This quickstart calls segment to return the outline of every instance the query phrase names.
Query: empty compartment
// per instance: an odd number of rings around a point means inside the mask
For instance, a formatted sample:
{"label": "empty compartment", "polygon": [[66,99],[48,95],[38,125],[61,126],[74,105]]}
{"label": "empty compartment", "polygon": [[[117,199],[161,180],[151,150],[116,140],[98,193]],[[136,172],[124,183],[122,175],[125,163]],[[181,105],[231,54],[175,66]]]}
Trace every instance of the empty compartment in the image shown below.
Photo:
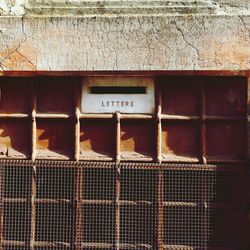
{"label": "empty compartment", "polygon": [[73,198],[74,186],[75,169],[73,168],[55,167],[38,167],[36,170],[36,198],[57,199],[66,199],[70,200]]}
{"label": "empty compartment", "polygon": [[7,241],[8,240],[19,241],[26,242],[29,238],[30,236],[29,231],[30,233],[31,217],[31,213],[29,205],[26,203],[10,203],[8,204],[4,204],[3,209],[3,239]]}
{"label": "empty compartment", "polygon": [[184,121],[163,121],[162,128],[162,152],[163,160],[172,161],[198,161],[200,156],[200,126],[198,122]]}
{"label": "empty compartment", "polygon": [[113,159],[115,152],[115,130],[114,121],[93,119],[89,120],[81,120],[81,125],[80,148],[80,157],[84,159]]}
{"label": "empty compartment", "polygon": [[155,149],[154,144],[155,146],[155,141],[154,137],[155,133],[155,129],[151,121],[147,121],[123,120],[121,123],[121,160],[136,160],[140,161],[140,160],[152,158],[154,154]]}
{"label": "empty compartment", "polygon": [[164,244],[168,246],[188,246],[192,247],[193,246],[198,248],[196,249],[203,249],[206,245],[206,241],[204,219],[205,214],[203,208],[195,207],[188,207],[175,206],[171,207],[164,207]]}
{"label": "empty compartment", "polygon": [[154,207],[150,205],[144,205],[136,206],[124,205],[120,207],[120,244],[134,244],[137,250],[137,245],[147,245],[152,248],[154,243],[156,233],[155,230],[155,223],[156,223],[154,215]]}
{"label": "empty compartment", "polygon": [[175,115],[200,115],[200,88],[197,81],[196,83],[194,78],[184,77],[171,78],[166,78],[166,80],[162,83],[161,87],[162,91],[162,111],[164,114]]}
{"label": "empty compartment", "polygon": [[194,170],[164,170],[164,183],[163,200],[167,202],[196,202],[194,203],[202,202],[203,199],[205,199],[204,194],[204,181],[203,179],[204,171]]}
{"label": "empty compartment", "polygon": [[3,197],[6,198],[29,198],[31,195],[31,191],[32,185],[31,187],[32,175],[32,168],[30,167],[25,167],[19,166],[15,167],[9,166],[3,168],[3,178],[2,182],[3,186]]}
{"label": "empty compartment", "polygon": [[208,159],[218,159],[216,158],[225,159],[244,159],[246,156],[247,146],[246,126],[245,122],[209,122],[206,126],[206,131],[207,153]]}
{"label": "empty compartment", "polygon": [[85,200],[108,200],[113,201],[115,198],[115,173],[114,168],[84,168],[83,171],[83,193],[82,191],[83,197],[81,197]]}
{"label": "empty compartment", "polygon": [[74,86],[75,82],[76,82],[74,78],[66,77],[41,77],[37,79],[36,85],[37,103],[37,111],[43,113],[70,113],[74,111]]}
{"label": "empty compartment", "polygon": [[82,243],[113,243],[114,239],[115,225],[114,226],[115,221],[114,206],[112,205],[86,205],[82,207]]}
{"label": "empty compartment", "polygon": [[223,77],[215,77],[209,79],[209,81],[206,85],[206,114],[209,115],[233,116],[246,116],[247,106],[247,86],[245,78],[235,77],[229,77],[231,78]]}
{"label": "empty compartment", "polygon": [[15,158],[27,158],[30,156],[31,146],[31,126],[29,120],[21,119],[13,119],[9,120],[5,119],[0,119],[0,158],[4,158],[8,157]]}
{"label": "empty compartment", "polygon": [[30,87],[32,78],[14,77],[5,77],[7,78],[2,78],[0,82],[0,90],[1,94],[0,103],[0,113],[29,113],[31,108],[31,103],[30,99],[31,95]]}
{"label": "empty compartment", "polygon": [[60,159],[68,159],[72,157],[74,145],[73,140],[74,142],[74,131],[72,122],[67,120],[57,120],[41,119],[37,121],[37,158],[44,159],[44,158],[49,159],[47,158]]}
{"label": "empty compartment", "polygon": [[70,243],[72,239],[72,228],[73,224],[72,213],[70,205],[50,204],[37,204],[36,207],[36,220],[35,237],[35,241],[57,242],[64,243]]}
{"label": "empty compartment", "polygon": [[121,193],[120,198],[121,200],[138,201],[146,201],[153,202],[155,199],[156,195],[157,175],[156,176],[157,171],[155,170],[137,169],[129,169],[123,168],[121,171]]}

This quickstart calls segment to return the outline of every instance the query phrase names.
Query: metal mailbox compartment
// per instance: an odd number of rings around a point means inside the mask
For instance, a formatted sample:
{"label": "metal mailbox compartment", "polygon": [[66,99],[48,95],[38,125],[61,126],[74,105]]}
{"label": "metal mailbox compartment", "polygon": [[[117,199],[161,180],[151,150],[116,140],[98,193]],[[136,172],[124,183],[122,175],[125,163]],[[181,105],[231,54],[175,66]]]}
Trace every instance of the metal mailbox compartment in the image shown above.
{"label": "metal mailbox compartment", "polygon": [[81,111],[84,113],[111,113],[115,112],[128,113],[134,113],[149,114],[154,112],[155,99],[154,94],[154,82],[152,78],[146,77],[133,77],[109,76],[107,77],[88,77],[83,80],[82,88],[81,105]]}

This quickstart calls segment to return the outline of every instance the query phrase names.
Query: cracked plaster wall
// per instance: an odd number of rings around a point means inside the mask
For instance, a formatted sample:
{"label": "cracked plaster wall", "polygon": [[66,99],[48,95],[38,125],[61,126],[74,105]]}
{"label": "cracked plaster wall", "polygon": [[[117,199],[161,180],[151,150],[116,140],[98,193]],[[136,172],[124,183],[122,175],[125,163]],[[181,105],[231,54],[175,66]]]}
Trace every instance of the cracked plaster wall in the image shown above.
{"label": "cracked plaster wall", "polygon": [[250,16],[179,16],[175,17],[157,16],[135,16],[133,17],[86,17],[76,18],[68,17],[60,18],[52,17],[48,18],[40,17],[34,18],[22,17],[0,18],[0,65],[3,70],[250,70]]}
{"label": "cracked plaster wall", "polygon": [[[248,7],[250,0],[237,1],[229,0],[210,0],[212,4],[220,4],[220,10],[216,9],[214,14],[209,13],[176,15],[164,14],[154,15],[138,13],[138,15],[107,15],[57,16],[39,15],[33,16],[25,15],[24,0],[0,0],[0,8],[6,3],[5,14],[9,11],[9,15],[0,16],[0,63],[1,71],[14,70],[40,71],[45,70],[69,71],[88,70],[238,70],[250,70],[250,11]],[[231,14],[223,12],[223,7],[238,10]],[[20,13],[14,14],[15,7],[17,12],[18,6]]]}

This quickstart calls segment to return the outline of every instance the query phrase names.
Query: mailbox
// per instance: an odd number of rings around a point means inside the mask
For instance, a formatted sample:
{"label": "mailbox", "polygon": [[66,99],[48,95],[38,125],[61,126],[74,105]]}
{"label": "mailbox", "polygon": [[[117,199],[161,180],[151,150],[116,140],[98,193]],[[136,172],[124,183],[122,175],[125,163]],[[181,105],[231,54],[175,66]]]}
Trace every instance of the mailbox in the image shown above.
{"label": "mailbox", "polygon": [[90,77],[84,79],[82,85],[82,90],[81,109],[83,113],[111,113],[115,112],[128,113],[134,113],[149,114],[154,112],[155,99],[154,94],[154,82],[152,78],[146,77]]}

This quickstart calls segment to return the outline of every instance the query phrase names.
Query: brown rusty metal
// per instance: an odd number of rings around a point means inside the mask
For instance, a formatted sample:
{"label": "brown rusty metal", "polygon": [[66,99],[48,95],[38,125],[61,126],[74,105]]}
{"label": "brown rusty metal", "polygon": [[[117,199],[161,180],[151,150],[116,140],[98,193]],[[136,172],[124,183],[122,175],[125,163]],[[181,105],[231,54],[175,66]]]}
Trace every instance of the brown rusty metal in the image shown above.
{"label": "brown rusty metal", "polygon": [[37,129],[36,122],[36,114],[37,106],[36,93],[34,83],[32,83],[31,88],[32,97],[31,100],[31,107],[32,111],[31,115],[32,119],[32,132],[31,136],[32,144],[31,142],[32,147],[31,148],[32,152],[31,153],[31,157],[32,161],[35,161],[37,152],[36,145],[37,145],[36,138],[37,137],[36,133]]}
{"label": "brown rusty metal", "polygon": [[30,117],[30,114],[26,114],[20,113],[21,114],[17,113],[13,113],[9,114],[10,113],[0,113],[0,118],[26,118]]}
{"label": "brown rusty metal", "polygon": [[76,84],[75,82],[75,144],[74,159],[77,161],[79,161],[80,147],[80,87],[77,82]]}
{"label": "brown rusty metal", "polygon": [[160,89],[160,85],[158,84],[156,87],[156,97],[157,115],[156,120],[157,120],[156,124],[157,128],[156,135],[156,156],[157,154],[156,161],[159,163],[161,163],[162,159],[162,130],[161,121],[162,115],[161,117],[162,107],[162,97]]}
{"label": "brown rusty metal", "polygon": [[34,250],[35,235],[36,219],[36,207],[35,203],[36,195],[36,168],[35,164],[32,168],[31,186],[30,206],[31,210],[31,220],[30,231],[29,246],[30,250]]}
{"label": "brown rusty metal", "polygon": [[73,115],[69,114],[50,114],[46,113],[46,114],[41,113],[37,113],[36,116],[36,118],[40,118],[53,119],[68,119],[73,118]]}
{"label": "brown rusty metal", "polygon": [[164,120],[175,120],[180,121],[185,120],[183,121],[187,120],[191,120],[198,121],[200,117],[198,116],[184,115],[186,116],[182,115],[173,115],[161,114],[161,119]]}
{"label": "brown rusty metal", "polygon": [[82,223],[84,218],[82,212],[82,195],[83,177],[83,173],[82,168],[78,167],[77,167],[76,171],[75,182],[74,199],[74,207],[72,216],[75,218],[74,225],[75,223],[73,242],[72,249],[79,250],[81,249],[81,245],[82,239],[81,241],[82,229]]}
{"label": "brown rusty metal", "polygon": [[3,171],[3,166],[0,162],[0,250],[4,250],[2,242],[3,242],[3,232],[4,222],[3,207],[4,205],[3,196],[4,190],[3,192],[4,184],[3,173],[4,169]]}
{"label": "brown rusty metal", "polygon": [[120,144],[121,136],[121,129],[120,114],[118,111],[117,113],[115,113],[116,129],[116,163],[119,163],[121,159],[121,151],[120,147],[121,148]]}
{"label": "brown rusty metal", "polygon": [[119,164],[116,164],[115,167],[115,231],[114,246],[114,250],[119,250],[120,248],[120,205],[119,203],[120,199],[120,195],[121,183],[120,178],[121,178],[120,174],[121,169]]}
{"label": "brown rusty metal", "polygon": [[207,163],[206,154],[206,125],[205,123],[206,109],[205,88],[204,84],[202,82],[201,87],[201,155],[202,161],[205,165]]}
{"label": "brown rusty metal", "polygon": [[164,177],[162,169],[161,171],[160,169],[158,173],[157,188],[157,249],[161,250],[165,249],[163,248],[164,240],[163,242],[164,236],[163,237],[164,232],[164,217],[163,212],[164,214],[163,193],[163,189]]}

